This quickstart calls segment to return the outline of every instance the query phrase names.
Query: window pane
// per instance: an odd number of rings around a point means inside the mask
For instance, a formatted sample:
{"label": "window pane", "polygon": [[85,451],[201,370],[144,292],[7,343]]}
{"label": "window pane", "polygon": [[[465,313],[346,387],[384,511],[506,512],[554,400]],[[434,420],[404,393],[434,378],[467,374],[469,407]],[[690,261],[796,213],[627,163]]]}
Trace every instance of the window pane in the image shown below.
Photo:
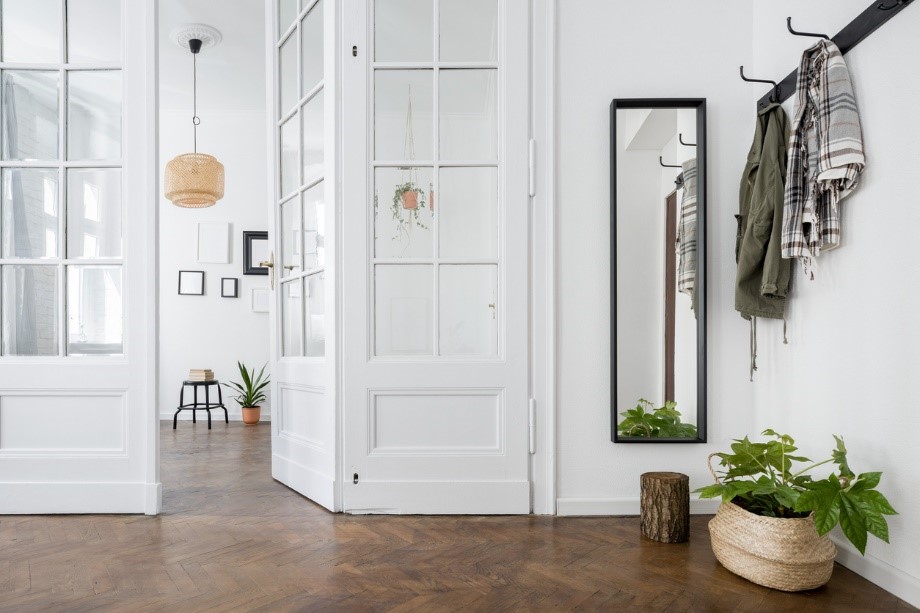
{"label": "window pane", "polygon": [[301,345],[302,300],[302,280],[298,279],[282,284],[282,350],[284,356],[302,356]]}
{"label": "window pane", "polygon": [[281,128],[280,174],[281,194],[283,196],[295,190],[300,184],[299,174],[298,143],[299,121],[297,113],[284,123]]}
{"label": "window pane", "polygon": [[280,113],[279,118],[285,116],[295,105],[299,98],[297,86],[297,40],[296,35],[291,35],[282,45],[279,52]]}
{"label": "window pane", "polygon": [[3,89],[2,119],[3,125],[3,160],[57,160],[59,156],[59,73],[50,71],[3,71],[2,79]]}
{"label": "window pane", "polygon": [[442,265],[440,269],[439,316],[439,342],[441,355],[497,355],[497,320],[496,305],[497,283],[497,265]]}
{"label": "window pane", "polygon": [[122,283],[120,266],[68,266],[67,274],[68,355],[110,355],[123,353]]}
{"label": "window pane", "polygon": [[4,355],[27,355],[46,356],[59,354],[58,339],[58,268],[54,266],[3,266],[2,271],[2,309],[3,317],[2,346]]}
{"label": "window pane", "polygon": [[323,92],[321,91],[303,106],[302,119],[303,141],[303,183],[307,184],[323,176],[324,149],[323,114],[324,101]]}
{"label": "window pane", "polygon": [[120,169],[69,169],[67,176],[67,248],[68,258],[120,257],[122,253],[122,173]]}
{"label": "window pane", "polygon": [[58,240],[59,200],[58,171],[41,169],[4,169],[2,175],[2,188],[3,192],[2,205],[2,257],[43,258],[52,258],[58,255]]}
{"label": "window pane", "polygon": [[2,31],[3,61],[8,62],[39,63],[60,63],[61,13],[61,0],[2,0]]}
{"label": "window pane", "polygon": [[496,71],[491,69],[476,70],[441,70],[440,75],[439,119],[440,123],[440,153],[442,159],[483,160],[495,160],[498,155],[497,141],[498,137],[497,110]]}
{"label": "window pane", "polygon": [[498,172],[496,168],[465,167],[461,168],[442,168],[440,172],[440,190],[438,195],[437,212],[440,235],[439,247],[441,258],[496,258],[498,253]]}
{"label": "window pane", "polygon": [[432,188],[432,168],[378,168],[375,172],[375,192],[374,197],[375,219],[375,257],[380,258],[429,258],[433,256],[433,217],[429,205]]}
{"label": "window pane", "polygon": [[68,141],[68,160],[118,160],[121,156],[122,124],[122,80],[120,71],[70,71],[68,75],[68,119],[67,123]]}
{"label": "window pane", "polygon": [[325,226],[324,182],[321,182],[304,192],[303,197],[303,250],[305,271],[324,266],[325,262]]}
{"label": "window pane", "polygon": [[323,42],[323,2],[319,1],[301,21],[301,39],[302,51],[301,55],[302,75],[302,89],[301,94],[305,95],[313,89],[323,78],[324,47]]}
{"label": "window pane", "polygon": [[374,14],[375,60],[380,61],[433,61],[433,0],[377,0],[374,4]]}
{"label": "window pane", "polygon": [[374,120],[375,156],[376,160],[396,160],[433,159],[433,71],[427,70],[379,70],[375,72],[375,115]]}
{"label": "window pane", "polygon": [[324,317],[325,307],[324,287],[324,274],[318,274],[306,278],[306,312],[305,316],[306,338],[306,355],[310,357],[323,357],[325,353],[325,321]]}
{"label": "window pane", "polygon": [[67,0],[68,61],[72,63],[82,63],[117,62],[121,60],[121,0]]}
{"label": "window pane", "polygon": [[294,198],[281,204],[281,244],[282,248],[281,259],[281,276],[285,277],[300,273],[301,267],[301,247],[300,198]]}
{"label": "window pane", "polygon": [[298,12],[298,0],[278,0],[279,38],[289,29]]}
{"label": "window pane", "polygon": [[498,0],[440,0],[439,14],[440,26],[440,61],[497,61]]}
{"label": "window pane", "polygon": [[429,265],[378,265],[375,269],[375,324],[376,356],[396,355],[433,355],[433,267]]}

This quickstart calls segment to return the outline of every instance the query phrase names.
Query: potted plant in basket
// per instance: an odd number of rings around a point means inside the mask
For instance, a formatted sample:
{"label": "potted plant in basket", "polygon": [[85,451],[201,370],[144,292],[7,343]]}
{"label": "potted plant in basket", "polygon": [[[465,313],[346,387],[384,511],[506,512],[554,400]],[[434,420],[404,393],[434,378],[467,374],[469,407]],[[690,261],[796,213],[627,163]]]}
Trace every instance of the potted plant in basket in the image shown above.
{"label": "potted plant in basket", "polygon": [[243,363],[238,361],[238,366],[242,382],[232,382],[223,385],[236,393],[234,400],[241,406],[243,421],[245,425],[254,425],[259,422],[261,413],[260,403],[266,400],[265,390],[270,383],[270,379],[264,376],[265,364],[257,375],[254,368],[250,373]]}
{"label": "potted plant in basket", "polygon": [[[729,570],[757,584],[786,591],[799,591],[820,587],[830,579],[837,550],[826,534],[839,524],[848,540],[864,555],[869,533],[889,542],[888,526],[884,516],[897,514],[884,495],[875,489],[880,480],[881,472],[853,473],[847,462],[847,450],[841,437],[835,436],[836,444],[830,458],[817,462],[796,454],[797,448],[792,437],[767,429],[762,434],[772,439],[765,442],[751,442],[747,436],[732,443],[732,453],[716,453],[709,456],[710,470],[717,483],[697,490],[702,498],[722,497],[722,504],[709,526],[713,550],[719,562]],[[836,471],[822,479],[815,479],[807,473],[829,463],[836,464]],[[720,458],[721,471],[712,469],[712,457]]]}

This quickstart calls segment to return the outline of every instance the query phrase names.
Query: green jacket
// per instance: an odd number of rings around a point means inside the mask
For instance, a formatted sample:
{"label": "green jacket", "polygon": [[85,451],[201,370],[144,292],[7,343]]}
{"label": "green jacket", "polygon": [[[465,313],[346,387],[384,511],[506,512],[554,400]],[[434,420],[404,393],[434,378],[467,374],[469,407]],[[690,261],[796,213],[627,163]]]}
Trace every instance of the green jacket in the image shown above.
{"label": "green jacket", "polygon": [[784,319],[785,300],[791,284],[792,260],[781,258],[781,238],[789,129],[787,115],[779,104],[772,103],[758,113],[756,130],[740,185],[740,206],[736,247],[737,276],[736,280],[735,307],[745,319],[759,317]]}

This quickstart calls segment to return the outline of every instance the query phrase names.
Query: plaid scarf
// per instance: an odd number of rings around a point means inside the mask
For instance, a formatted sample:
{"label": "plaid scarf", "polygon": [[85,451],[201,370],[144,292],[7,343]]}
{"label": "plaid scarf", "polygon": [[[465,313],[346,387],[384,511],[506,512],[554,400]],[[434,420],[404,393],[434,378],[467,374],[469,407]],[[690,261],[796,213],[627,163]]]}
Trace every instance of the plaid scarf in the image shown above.
{"label": "plaid scarf", "polygon": [[679,262],[677,279],[679,291],[688,294],[691,299],[691,307],[695,312],[695,283],[697,267],[697,173],[696,158],[682,162],[682,197],[678,229],[678,248]]}
{"label": "plaid scarf", "polygon": [[857,185],[860,174],[865,166],[860,120],[846,64],[839,49],[831,40],[821,40],[803,54],[797,77],[797,96],[789,146],[788,168],[784,196],[782,254],[783,258],[800,258],[808,275],[812,259],[820,254],[821,249],[831,249],[839,245],[841,232],[839,204]]}

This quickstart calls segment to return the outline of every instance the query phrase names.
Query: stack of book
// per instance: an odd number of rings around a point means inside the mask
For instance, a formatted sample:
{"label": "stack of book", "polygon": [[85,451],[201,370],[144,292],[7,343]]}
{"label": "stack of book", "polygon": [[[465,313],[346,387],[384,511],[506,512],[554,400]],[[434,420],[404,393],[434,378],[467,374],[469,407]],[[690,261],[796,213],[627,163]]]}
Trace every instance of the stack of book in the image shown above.
{"label": "stack of book", "polygon": [[214,374],[212,370],[208,369],[190,369],[188,380],[193,381],[209,381],[214,380]]}

